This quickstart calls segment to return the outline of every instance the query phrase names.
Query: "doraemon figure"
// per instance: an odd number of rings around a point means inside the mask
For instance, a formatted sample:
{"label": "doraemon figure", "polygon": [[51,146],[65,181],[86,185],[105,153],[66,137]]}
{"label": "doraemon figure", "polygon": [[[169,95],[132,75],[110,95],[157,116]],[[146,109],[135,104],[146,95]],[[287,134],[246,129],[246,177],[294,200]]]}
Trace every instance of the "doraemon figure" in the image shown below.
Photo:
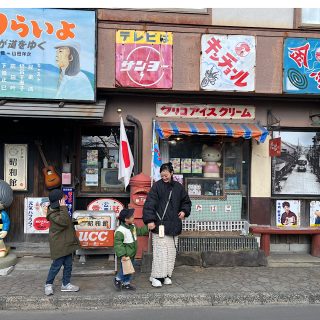
{"label": "doraemon figure", "polygon": [[220,168],[221,164],[219,161],[221,160],[222,154],[221,150],[219,146],[209,146],[205,144],[202,148],[202,152],[203,170],[203,176],[206,177],[210,177],[219,178],[220,176]]}
{"label": "doraemon figure", "polygon": [[8,183],[2,180],[0,180],[0,258],[6,256],[8,252],[8,250],[5,245],[3,239],[6,237],[9,230],[10,225],[10,221],[9,217],[7,213],[4,209],[9,207],[11,204],[13,200],[13,192],[11,188]]}

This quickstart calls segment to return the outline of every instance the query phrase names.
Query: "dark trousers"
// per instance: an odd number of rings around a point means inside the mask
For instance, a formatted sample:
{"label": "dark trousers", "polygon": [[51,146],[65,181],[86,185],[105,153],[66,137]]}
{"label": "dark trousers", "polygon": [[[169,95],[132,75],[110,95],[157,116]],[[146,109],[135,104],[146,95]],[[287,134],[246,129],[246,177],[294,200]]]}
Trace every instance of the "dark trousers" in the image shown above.
{"label": "dark trousers", "polygon": [[46,282],[46,284],[53,284],[55,278],[58,273],[63,265],[64,266],[62,283],[65,287],[70,282],[72,270],[72,254],[66,256],[64,256],[57,259],[53,261],[49,270],[48,276]]}

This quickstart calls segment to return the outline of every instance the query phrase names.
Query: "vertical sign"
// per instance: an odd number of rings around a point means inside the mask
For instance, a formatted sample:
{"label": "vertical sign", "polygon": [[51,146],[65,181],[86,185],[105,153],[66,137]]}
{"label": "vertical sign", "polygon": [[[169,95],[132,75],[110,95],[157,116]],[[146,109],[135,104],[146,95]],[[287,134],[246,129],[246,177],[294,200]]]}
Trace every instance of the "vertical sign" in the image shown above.
{"label": "vertical sign", "polygon": [[255,73],[256,51],[255,36],[226,35],[206,34],[201,37],[201,47],[200,82],[201,89],[215,91],[254,91],[255,87]]}
{"label": "vertical sign", "polygon": [[287,38],[284,42],[284,49],[283,53],[284,57],[283,80],[283,91],[287,93],[300,94],[307,93],[316,94],[320,94],[320,49],[319,45],[320,39],[310,38]]}
{"label": "vertical sign", "polygon": [[74,188],[68,187],[63,187],[62,190],[65,196],[65,201],[69,215],[72,217],[72,214],[74,210]]}
{"label": "vertical sign", "polygon": [[4,179],[10,186],[14,191],[27,191],[27,164],[28,148],[27,144],[4,144]]}
{"label": "vertical sign", "polygon": [[116,34],[116,86],[125,87],[152,88],[162,88],[168,89],[172,88],[172,57],[173,37],[171,32],[149,31],[123,30],[118,30]]}
{"label": "vertical sign", "polygon": [[277,137],[279,138],[270,139],[269,142],[269,156],[272,157],[280,157],[281,155],[281,137]]}

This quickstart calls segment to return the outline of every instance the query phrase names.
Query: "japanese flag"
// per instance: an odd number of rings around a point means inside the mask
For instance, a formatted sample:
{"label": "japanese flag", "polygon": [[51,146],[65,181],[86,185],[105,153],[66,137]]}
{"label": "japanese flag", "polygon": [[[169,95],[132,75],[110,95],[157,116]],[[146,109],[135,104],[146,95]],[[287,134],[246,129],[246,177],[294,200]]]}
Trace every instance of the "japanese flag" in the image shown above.
{"label": "japanese flag", "polygon": [[122,117],[120,117],[120,133],[119,160],[119,164],[118,179],[125,183],[125,188],[128,186],[132,171],[134,165],[134,161],[126,133]]}

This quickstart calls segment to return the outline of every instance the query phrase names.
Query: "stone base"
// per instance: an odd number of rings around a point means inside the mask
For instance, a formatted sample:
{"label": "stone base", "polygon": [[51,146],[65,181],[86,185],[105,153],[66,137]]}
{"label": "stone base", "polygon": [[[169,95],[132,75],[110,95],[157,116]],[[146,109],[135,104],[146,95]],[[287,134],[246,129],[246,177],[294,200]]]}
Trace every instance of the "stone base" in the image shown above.
{"label": "stone base", "polygon": [[0,276],[6,276],[12,272],[14,268],[14,266],[10,266],[10,267],[4,269],[0,269]]}
{"label": "stone base", "polygon": [[251,267],[267,266],[267,258],[262,250],[254,250],[250,251],[216,252],[201,252],[202,264],[203,267],[232,267],[236,266]]}
{"label": "stone base", "polygon": [[17,262],[17,256],[15,254],[11,253],[10,252],[7,256],[0,258],[0,270],[10,268],[8,267],[14,266]]}

